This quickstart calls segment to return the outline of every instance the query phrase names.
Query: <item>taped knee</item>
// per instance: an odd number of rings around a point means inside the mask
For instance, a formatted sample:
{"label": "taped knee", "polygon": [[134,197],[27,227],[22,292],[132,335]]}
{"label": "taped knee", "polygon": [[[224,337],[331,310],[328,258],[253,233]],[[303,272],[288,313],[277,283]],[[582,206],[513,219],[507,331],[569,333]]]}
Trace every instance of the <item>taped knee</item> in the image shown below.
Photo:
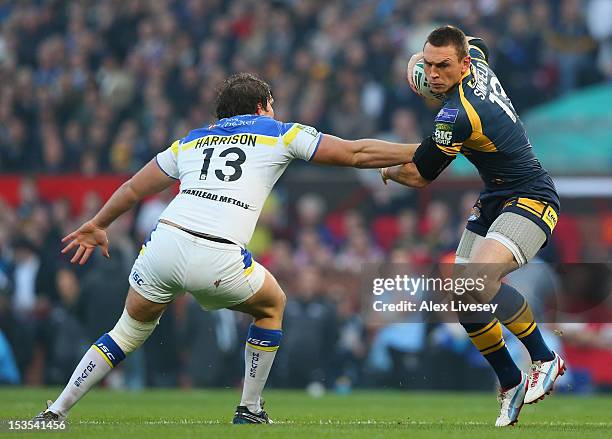
{"label": "taped knee", "polygon": [[480,243],[483,239],[485,238],[469,230],[465,229],[460,240],[458,247],[456,251],[455,264],[464,264],[468,263],[472,254],[474,250]]}
{"label": "taped knee", "polygon": [[486,237],[490,239],[495,239],[506,247],[513,255],[519,266],[522,266],[532,259],[546,241],[546,235],[542,229],[532,221],[527,218],[512,212],[504,212],[495,220],[489,229]]}
{"label": "taped knee", "polygon": [[123,313],[113,329],[108,333],[121,349],[127,354],[132,352],[142,345],[151,334],[159,322],[159,318],[151,322],[141,322],[134,319],[128,314],[127,309],[124,308]]}

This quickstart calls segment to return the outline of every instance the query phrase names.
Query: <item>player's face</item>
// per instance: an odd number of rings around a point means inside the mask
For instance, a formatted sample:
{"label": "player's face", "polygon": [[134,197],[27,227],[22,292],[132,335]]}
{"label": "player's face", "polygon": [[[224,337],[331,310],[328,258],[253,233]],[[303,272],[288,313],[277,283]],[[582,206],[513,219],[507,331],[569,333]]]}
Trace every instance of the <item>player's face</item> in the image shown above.
{"label": "player's face", "polygon": [[469,67],[471,58],[467,56],[462,59],[458,57],[456,48],[452,45],[439,47],[426,43],[423,52],[424,71],[430,87],[434,93],[445,93],[458,84],[462,76]]}

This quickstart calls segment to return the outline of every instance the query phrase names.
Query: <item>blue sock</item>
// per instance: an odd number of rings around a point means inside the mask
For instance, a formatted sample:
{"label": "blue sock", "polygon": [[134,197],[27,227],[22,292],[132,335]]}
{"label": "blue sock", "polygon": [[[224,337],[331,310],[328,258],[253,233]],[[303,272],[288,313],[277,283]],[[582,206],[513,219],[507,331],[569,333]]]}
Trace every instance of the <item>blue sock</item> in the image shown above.
{"label": "blue sock", "polygon": [[120,363],[126,356],[125,354],[112,338],[105,332],[93,345],[94,349],[96,349],[106,360],[113,368]]}
{"label": "blue sock", "polygon": [[472,342],[491,366],[494,370],[498,378],[501,388],[506,389],[514,387],[519,384],[522,378],[520,370],[517,366],[507,350],[502,334],[502,328],[499,322],[492,314],[482,311],[483,312],[460,313],[459,318],[460,322],[468,334]]}
{"label": "blue sock", "polygon": [[524,345],[530,354],[532,361],[550,361],[554,359],[554,355],[545,342],[535,321],[531,308],[524,297],[514,288],[509,285],[502,283],[498,292],[490,302],[498,305],[495,315]]}

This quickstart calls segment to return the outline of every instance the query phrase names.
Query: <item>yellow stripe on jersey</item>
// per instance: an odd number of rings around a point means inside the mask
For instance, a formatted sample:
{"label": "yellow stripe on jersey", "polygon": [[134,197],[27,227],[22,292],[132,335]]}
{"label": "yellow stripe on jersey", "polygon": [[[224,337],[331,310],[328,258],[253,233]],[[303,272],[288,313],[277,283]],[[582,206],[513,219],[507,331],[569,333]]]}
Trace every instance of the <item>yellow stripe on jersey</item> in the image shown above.
{"label": "yellow stripe on jersey", "polygon": [[299,132],[300,128],[299,124],[294,124],[292,128],[285,133],[282,137],[285,146],[287,146],[293,142],[293,141]]}
{"label": "yellow stripe on jersey", "polygon": [[[472,132],[469,138],[463,142],[467,148],[482,152],[496,152],[497,150],[494,144],[483,132],[481,119],[472,105],[465,97],[462,81],[459,84],[459,93],[461,102],[465,109],[472,128]],[[468,69],[462,78],[468,75],[471,70]]]}
{"label": "yellow stripe on jersey", "polygon": [[267,146],[277,146],[278,144],[278,140],[280,140],[276,137],[258,134],[257,137],[257,143],[260,144]]}
{"label": "yellow stripe on jersey", "polygon": [[[210,135],[198,138],[182,145],[181,150],[185,151],[199,146],[202,147],[221,145],[242,145],[255,146],[255,144],[259,144],[269,146],[274,146],[278,145],[278,137],[249,133],[241,133],[226,136]],[[176,147],[178,151],[178,143]]]}
{"label": "yellow stripe on jersey", "polygon": [[452,157],[456,156],[459,152],[461,148],[461,144],[457,145],[453,143],[453,146],[443,146],[436,143],[436,146],[445,154]]}
{"label": "yellow stripe on jersey", "polygon": [[225,136],[217,135],[210,135],[201,137],[193,140],[183,145],[181,149],[184,151],[198,147],[213,147],[219,145],[238,145],[255,146],[257,141],[257,135],[250,133],[239,133]]}
{"label": "yellow stripe on jersey", "polygon": [[486,61],[486,57],[484,52],[478,47],[470,44],[469,49],[474,49],[478,51],[478,52],[482,54],[482,58],[476,58],[479,60],[483,62],[488,65],[488,62]]}
{"label": "yellow stripe on jersey", "polygon": [[182,145],[181,148],[182,151],[185,151],[191,149],[195,147],[197,142],[203,138],[198,138],[200,139],[195,139]]}
{"label": "yellow stripe on jersey", "polygon": [[179,152],[179,140],[176,140],[176,141],[172,143],[171,148],[170,146],[171,151],[175,157],[177,157]]}

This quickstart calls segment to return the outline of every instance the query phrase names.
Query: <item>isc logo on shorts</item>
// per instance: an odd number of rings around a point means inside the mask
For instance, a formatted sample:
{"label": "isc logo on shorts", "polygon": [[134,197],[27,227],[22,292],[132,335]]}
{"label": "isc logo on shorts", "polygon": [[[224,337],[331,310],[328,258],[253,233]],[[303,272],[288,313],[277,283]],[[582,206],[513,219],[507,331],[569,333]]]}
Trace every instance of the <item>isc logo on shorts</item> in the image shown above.
{"label": "isc logo on shorts", "polygon": [[144,284],[144,280],[141,277],[138,272],[134,271],[133,271],[131,275],[131,276],[134,281],[138,286],[142,286]]}

